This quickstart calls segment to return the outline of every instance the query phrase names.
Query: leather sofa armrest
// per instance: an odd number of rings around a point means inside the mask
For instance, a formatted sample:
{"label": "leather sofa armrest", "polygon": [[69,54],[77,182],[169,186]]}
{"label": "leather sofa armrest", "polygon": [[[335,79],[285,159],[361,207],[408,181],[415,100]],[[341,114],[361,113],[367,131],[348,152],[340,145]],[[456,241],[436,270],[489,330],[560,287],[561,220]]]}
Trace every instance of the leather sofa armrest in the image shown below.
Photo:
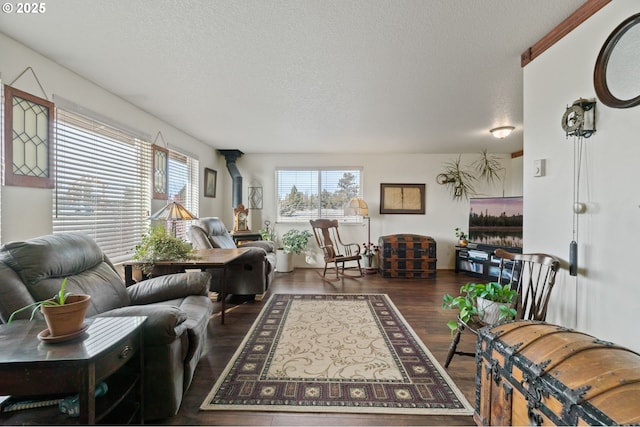
{"label": "leather sofa armrest", "polygon": [[198,295],[207,296],[209,287],[210,274],[206,272],[191,272],[187,273],[180,273],[161,276],[142,281],[134,285],[127,288],[131,300],[131,304],[138,305],[149,304],[178,298],[182,298],[191,295]]}
{"label": "leather sofa armrest", "polygon": [[111,310],[100,314],[99,317],[148,316],[143,326],[143,333],[145,345],[149,345],[170,344],[183,334],[187,329],[187,314],[182,310],[174,306],[149,304],[151,305],[145,305],[129,306]]}
{"label": "leather sofa armrest", "polygon": [[256,247],[264,249],[267,253],[271,252],[275,252],[275,244],[273,241],[263,240],[259,240],[255,241],[250,241],[242,243],[239,247],[243,248],[248,247]]}

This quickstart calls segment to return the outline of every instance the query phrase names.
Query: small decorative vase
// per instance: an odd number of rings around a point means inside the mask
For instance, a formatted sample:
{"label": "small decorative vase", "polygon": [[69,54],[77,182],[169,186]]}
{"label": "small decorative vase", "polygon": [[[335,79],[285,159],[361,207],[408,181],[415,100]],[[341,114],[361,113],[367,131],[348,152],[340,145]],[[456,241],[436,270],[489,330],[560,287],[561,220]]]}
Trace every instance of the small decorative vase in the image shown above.
{"label": "small decorative vase", "polygon": [[373,257],[367,254],[363,254],[361,258],[362,258],[363,266],[365,268],[372,268],[373,261]]}
{"label": "small decorative vase", "polygon": [[82,329],[83,324],[86,312],[89,306],[91,297],[87,295],[78,294],[80,295],[72,295],[68,296],[64,305],[41,305],[41,311],[47,324],[51,336],[54,337],[69,335]]}
{"label": "small decorative vase", "polygon": [[466,239],[460,239],[458,245],[461,247],[466,247],[468,244],[468,240]]}

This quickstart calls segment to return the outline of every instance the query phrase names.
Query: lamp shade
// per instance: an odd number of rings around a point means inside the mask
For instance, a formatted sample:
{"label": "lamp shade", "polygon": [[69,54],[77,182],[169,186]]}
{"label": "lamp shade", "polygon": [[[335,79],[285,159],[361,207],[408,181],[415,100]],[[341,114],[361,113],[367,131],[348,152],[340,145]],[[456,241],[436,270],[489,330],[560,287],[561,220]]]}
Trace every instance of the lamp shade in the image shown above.
{"label": "lamp shade", "polygon": [[361,198],[353,197],[349,202],[345,210],[345,214],[349,216],[361,216],[366,217],[369,215],[367,203]]}
{"label": "lamp shade", "polygon": [[501,126],[503,127],[499,127],[491,129],[490,131],[493,136],[497,138],[502,139],[508,136],[515,128],[516,127],[510,126]]}
{"label": "lamp shade", "polygon": [[150,216],[150,219],[155,220],[164,220],[168,221],[185,220],[194,220],[198,218],[189,212],[186,208],[177,202],[173,201],[174,202],[169,203],[157,212]]}

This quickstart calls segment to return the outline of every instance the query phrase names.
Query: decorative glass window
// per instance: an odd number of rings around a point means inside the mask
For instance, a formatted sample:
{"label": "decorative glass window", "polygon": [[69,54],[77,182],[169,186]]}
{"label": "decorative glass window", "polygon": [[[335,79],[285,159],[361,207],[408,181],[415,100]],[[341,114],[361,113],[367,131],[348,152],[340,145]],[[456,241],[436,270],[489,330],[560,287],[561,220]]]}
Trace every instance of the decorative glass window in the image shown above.
{"label": "decorative glass window", "polygon": [[363,217],[350,217],[345,214],[345,207],[352,197],[361,197],[361,180],[362,172],[361,168],[280,168],[276,170],[277,208],[276,222],[307,222],[311,219],[325,218],[351,222],[361,222]]}
{"label": "decorative glass window", "polygon": [[53,188],[52,135],[54,111],[54,104],[44,99],[5,85],[5,184],[8,185],[47,188]]}
{"label": "decorative glass window", "polygon": [[154,145],[153,146],[153,199],[167,199],[168,197],[167,191],[168,169],[168,161],[169,153],[167,149]]}

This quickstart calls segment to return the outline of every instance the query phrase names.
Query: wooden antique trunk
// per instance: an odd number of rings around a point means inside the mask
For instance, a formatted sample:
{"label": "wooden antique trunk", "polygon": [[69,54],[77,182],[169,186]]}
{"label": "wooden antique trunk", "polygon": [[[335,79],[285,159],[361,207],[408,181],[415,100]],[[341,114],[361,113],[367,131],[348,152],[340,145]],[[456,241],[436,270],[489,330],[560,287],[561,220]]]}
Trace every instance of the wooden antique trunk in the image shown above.
{"label": "wooden antique trunk", "polygon": [[480,329],[477,342],[476,407],[474,418],[478,425],[612,425],[640,423],[640,354],[619,346],[599,340],[589,335],[547,323],[531,321],[517,321]]}
{"label": "wooden antique trunk", "polygon": [[378,255],[378,269],[379,273],[382,277],[405,278],[434,278],[436,274],[436,241],[430,237],[412,234],[396,234],[379,237],[378,244],[379,248]]}

